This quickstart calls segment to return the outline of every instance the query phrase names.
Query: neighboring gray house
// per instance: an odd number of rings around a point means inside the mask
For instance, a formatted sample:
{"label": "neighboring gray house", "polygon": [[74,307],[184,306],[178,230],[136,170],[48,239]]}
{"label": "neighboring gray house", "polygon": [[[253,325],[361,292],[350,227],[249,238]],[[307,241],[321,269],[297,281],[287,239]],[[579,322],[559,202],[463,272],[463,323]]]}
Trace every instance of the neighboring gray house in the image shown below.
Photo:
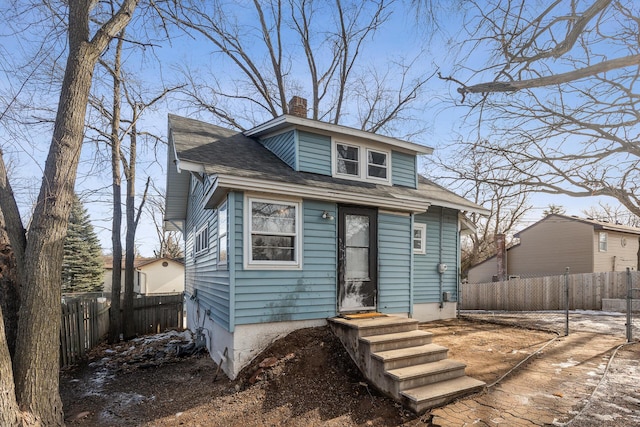
{"label": "neighboring gray house", "polygon": [[460,259],[460,234],[466,226],[463,212],[487,213],[484,209],[436,185],[417,174],[418,156],[433,152],[428,147],[343,126],[326,123],[294,115],[283,115],[242,133],[187,118],[169,115],[169,144],[165,227],[184,232],[188,325],[206,334],[210,353],[231,378],[272,341],[296,329],[326,324],[326,319],[345,313],[376,311],[427,320],[455,317]]}
{"label": "neighboring gray house", "polygon": [[[596,220],[556,214],[552,214],[516,234],[521,242],[506,250],[506,268],[508,276],[534,277],[538,276],[561,275],[568,266],[572,274],[614,271],[625,271],[627,267],[638,270],[640,228],[630,227]],[[470,268],[468,274],[468,283],[486,283],[497,279],[497,257],[494,256]]]}

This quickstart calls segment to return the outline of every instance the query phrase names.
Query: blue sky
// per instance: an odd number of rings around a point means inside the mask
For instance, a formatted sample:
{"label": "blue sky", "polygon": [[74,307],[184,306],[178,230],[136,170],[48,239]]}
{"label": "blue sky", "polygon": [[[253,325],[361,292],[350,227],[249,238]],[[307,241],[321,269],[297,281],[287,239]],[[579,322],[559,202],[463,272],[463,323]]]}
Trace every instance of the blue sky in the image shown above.
{"label": "blue sky", "polygon": [[[453,60],[452,51],[443,37],[435,37],[429,44],[424,33],[419,30],[411,10],[399,1],[390,19],[363,52],[366,61],[381,67],[380,58],[401,57],[412,58],[424,51],[417,65],[426,74],[432,74],[438,66],[446,76]],[[154,50],[163,63],[159,66],[155,61],[130,58],[129,67],[136,70],[136,77],[151,84],[176,81],[176,68],[187,64],[202,71],[212,70],[220,77],[234,78],[228,75],[228,65],[212,54],[210,46],[200,40],[181,35],[173,39],[172,44],[162,43]],[[457,98],[454,87],[434,77],[428,84],[428,90],[418,101],[414,119],[428,131],[412,142],[424,144],[439,150],[450,144],[456,135],[468,133],[468,125],[462,121],[466,108],[453,108],[449,100]],[[0,143],[16,166],[12,172],[13,185],[18,194],[23,215],[27,214],[30,204],[36,197],[42,174],[42,167],[50,141],[50,133],[25,130],[26,143],[7,137],[5,129],[0,128]],[[76,190],[85,196],[92,221],[106,252],[111,250],[111,229],[110,172],[108,167],[96,166],[92,147],[86,146],[83,152]],[[569,215],[582,215],[581,211],[597,204],[596,198],[581,199],[532,193],[531,200],[534,207],[523,224],[523,228],[542,218],[542,211],[550,204],[563,205]],[[146,176],[151,176],[156,186],[165,188],[166,145],[159,145],[155,154],[149,151],[140,154],[138,173],[137,193],[141,194]],[[179,103],[172,101],[159,103],[154,110],[146,113],[140,127],[166,138],[167,113],[190,115]],[[142,255],[151,256],[158,243],[153,224],[145,214],[142,218],[137,235],[137,245]],[[6,53],[24,42],[4,35],[0,41]],[[440,23],[453,38],[459,34],[458,23],[451,14],[451,22]],[[0,88],[10,82],[0,80]],[[614,200],[605,200],[612,205],[618,205]],[[297,75],[299,80],[304,81],[304,75]],[[206,116],[196,117],[207,120]]]}

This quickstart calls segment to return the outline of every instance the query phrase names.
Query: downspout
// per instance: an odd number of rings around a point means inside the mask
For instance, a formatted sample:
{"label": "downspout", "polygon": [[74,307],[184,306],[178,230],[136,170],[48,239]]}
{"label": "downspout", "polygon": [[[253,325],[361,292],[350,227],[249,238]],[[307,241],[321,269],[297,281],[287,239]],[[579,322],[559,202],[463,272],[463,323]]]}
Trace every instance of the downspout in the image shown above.
{"label": "downspout", "polygon": [[413,239],[413,235],[415,214],[412,213],[410,216],[409,243],[410,264],[409,293],[409,318],[413,318],[414,308],[414,260]]}
{"label": "downspout", "polygon": [[440,231],[439,254],[439,266],[438,264],[439,272],[439,306],[442,310],[444,306],[443,294],[444,278],[444,272],[440,269],[443,264],[443,255],[444,233],[444,208],[440,207]]}
{"label": "downspout", "polygon": [[227,236],[228,253],[227,257],[229,281],[229,332],[233,334],[235,327],[235,291],[236,269],[235,271],[236,245],[235,239],[236,233],[236,192],[229,192],[227,199],[227,213],[228,225]]}
{"label": "downspout", "polygon": [[456,284],[456,305],[457,317],[460,318],[460,286],[462,278],[461,277],[461,246],[462,224],[460,219],[458,216],[457,227],[456,255],[456,273],[457,277]]}

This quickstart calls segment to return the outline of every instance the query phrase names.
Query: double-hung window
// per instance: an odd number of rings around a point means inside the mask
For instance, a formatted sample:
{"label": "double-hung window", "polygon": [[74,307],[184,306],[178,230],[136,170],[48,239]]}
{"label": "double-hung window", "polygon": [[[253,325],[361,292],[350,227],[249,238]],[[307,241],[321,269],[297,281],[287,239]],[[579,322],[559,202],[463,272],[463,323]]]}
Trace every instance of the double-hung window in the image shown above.
{"label": "double-hung window", "polygon": [[226,267],[227,263],[228,247],[228,238],[227,240],[228,228],[227,200],[225,200],[218,208],[218,262],[219,266]]}
{"label": "double-hung window", "polygon": [[361,145],[339,141],[334,141],[333,148],[333,176],[348,179],[375,182],[385,184],[391,184],[390,173],[391,152],[378,148],[371,148],[365,145]]}
{"label": "double-hung window", "polygon": [[282,200],[273,200],[248,197],[247,202],[247,238],[245,242],[246,268],[300,268],[300,203]]}
{"label": "double-hung window", "polygon": [[413,233],[413,250],[414,254],[426,254],[426,224],[414,224]]}
{"label": "double-hung window", "polygon": [[336,170],[337,174],[354,176],[359,177],[360,175],[360,162],[359,164],[360,151],[359,147],[342,143],[336,143],[336,163],[337,161]]}
{"label": "double-hung window", "polygon": [[367,152],[367,178],[380,179],[386,181],[388,180],[388,169],[387,165],[388,161],[386,152],[384,152],[368,149]]}
{"label": "double-hung window", "polygon": [[602,252],[606,252],[607,250],[607,233],[605,232],[599,232],[599,251]]}

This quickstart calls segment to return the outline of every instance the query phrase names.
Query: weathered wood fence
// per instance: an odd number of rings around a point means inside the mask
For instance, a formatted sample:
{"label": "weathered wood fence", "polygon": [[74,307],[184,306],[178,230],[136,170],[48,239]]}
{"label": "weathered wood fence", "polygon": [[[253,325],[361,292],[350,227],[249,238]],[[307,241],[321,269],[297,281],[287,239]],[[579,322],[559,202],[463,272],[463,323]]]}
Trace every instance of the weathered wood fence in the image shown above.
{"label": "weathered wood fence", "polygon": [[[72,365],[85,357],[88,351],[102,341],[108,332],[110,303],[102,298],[73,298],[62,301],[62,321],[60,337],[61,345],[61,367]],[[170,295],[146,296],[134,299],[134,316],[135,334],[140,335],[163,332],[168,329],[184,327],[183,319],[184,313],[183,294],[174,294]]]}
{"label": "weathered wood fence", "polygon": [[173,295],[169,295],[147,296],[134,299],[134,314],[135,330],[137,335],[142,335],[162,332],[168,329],[183,327],[184,307],[184,301],[183,294],[177,294]]}
{"label": "weathered wood fence", "polygon": [[98,344],[108,332],[109,324],[109,304],[106,300],[74,298],[62,302],[61,347],[61,366],[68,366],[77,362],[86,356],[86,352]]}
{"label": "weathered wood fence", "polygon": [[[566,308],[565,298],[565,275],[541,277],[513,279],[506,281],[476,284],[472,283],[462,283],[460,289],[460,308],[464,310],[493,310],[516,311],[562,310]],[[567,276],[569,305],[569,310],[602,310],[602,299],[625,299],[627,294],[627,272],[603,272],[590,274],[572,274]],[[631,271],[631,281],[636,288],[640,282],[640,271]]]}

